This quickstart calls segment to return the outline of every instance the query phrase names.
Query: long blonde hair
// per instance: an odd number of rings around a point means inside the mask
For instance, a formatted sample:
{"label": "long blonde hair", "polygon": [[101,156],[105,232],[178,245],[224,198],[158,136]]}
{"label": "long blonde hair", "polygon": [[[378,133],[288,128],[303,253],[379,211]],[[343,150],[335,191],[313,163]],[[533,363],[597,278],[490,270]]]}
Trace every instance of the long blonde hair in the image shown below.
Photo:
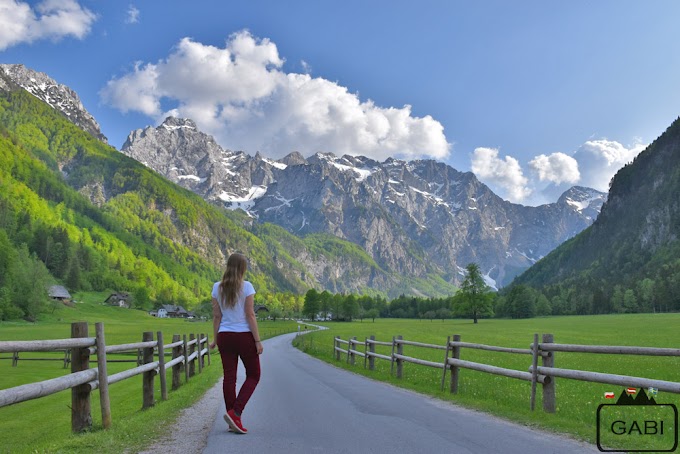
{"label": "long blonde hair", "polygon": [[235,253],[230,255],[227,262],[227,266],[219,286],[219,303],[222,308],[233,308],[236,304],[243,285],[244,277],[247,267],[247,259],[243,254]]}

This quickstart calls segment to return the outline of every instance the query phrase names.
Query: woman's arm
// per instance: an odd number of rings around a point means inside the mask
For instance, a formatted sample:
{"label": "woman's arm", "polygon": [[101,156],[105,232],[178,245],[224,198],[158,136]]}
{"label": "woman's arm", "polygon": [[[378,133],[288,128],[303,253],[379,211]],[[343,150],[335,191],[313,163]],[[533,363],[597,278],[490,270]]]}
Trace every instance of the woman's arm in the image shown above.
{"label": "woman's arm", "polygon": [[246,320],[255,341],[256,341],[257,353],[262,355],[263,349],[257,323],[256,315],[254,309],[254,295],[249,295],[251,296],[246,297],[244,310],[245,309]]}
{"label": "woman's arm", "polygon": [[210,346],[211,350],[215,348],[217,341],[217,337],[222,315],[221,309],[218,302],[215,298],[212,298],[213,320],[213,341]]}

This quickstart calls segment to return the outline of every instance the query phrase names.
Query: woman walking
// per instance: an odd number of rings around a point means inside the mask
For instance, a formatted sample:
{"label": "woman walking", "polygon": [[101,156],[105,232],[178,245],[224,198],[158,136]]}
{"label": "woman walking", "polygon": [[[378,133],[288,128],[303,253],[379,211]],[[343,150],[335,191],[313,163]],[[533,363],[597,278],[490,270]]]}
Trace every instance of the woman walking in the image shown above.
{"label": "woman walking", "polygon": [[[218,347],[222,361],[224,374],[223,391],[226,408],[225,420],[233,432],[243,434],[248,433],[241,422],[241,414],[259,382],[260,374],[259,356],[264,351],[260,339],[254,307],[254,297],[255,291],[251,283],[243,279],[247,268],[247,261],[245,255],[234,253],[228,258],[227,265],[221,281],[214,284],[212,291],[213,323],[215,341],[211,344],[211,348]],[[237,368],[239,356],[246,369],[246,379],[236,395]]]}

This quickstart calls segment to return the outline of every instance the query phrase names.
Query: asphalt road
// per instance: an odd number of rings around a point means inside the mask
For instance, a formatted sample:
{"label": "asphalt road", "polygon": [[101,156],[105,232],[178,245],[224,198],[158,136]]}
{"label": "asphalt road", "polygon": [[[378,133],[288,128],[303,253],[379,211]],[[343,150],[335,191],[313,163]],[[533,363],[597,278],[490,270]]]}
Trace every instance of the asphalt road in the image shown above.
{"label": "asphalt road", "polygon": [[[353,453],[459,453],[464,454],[511,453],[599,453],[596,447],[519,425],[353,374],[308,356],[290,345],[294,333],[265,341],[261,364],[262,374],[260,383],[243,414],[243,424],[250,432],[245,435],[230,433],[223,417],[225,409],[222,401],[203,453]],[[243,380],[243,365],[239,364],[239,387]]]}

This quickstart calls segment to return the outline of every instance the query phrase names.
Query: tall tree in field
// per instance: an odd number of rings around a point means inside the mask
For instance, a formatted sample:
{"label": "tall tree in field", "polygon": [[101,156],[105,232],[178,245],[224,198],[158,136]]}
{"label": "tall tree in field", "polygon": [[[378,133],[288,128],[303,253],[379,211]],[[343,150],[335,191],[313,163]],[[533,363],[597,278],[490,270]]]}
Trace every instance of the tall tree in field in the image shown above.
{"label": "tall tree in field", "polygon": [[316,315],[319,311],[320,307],[319,294],[314,288],[308,290],[305,296],[303,311],[301,312],[314,322]]}
{"label": "tall tree in field", "polygon": [[461,309],[472,316],[475,324],[478,323],[478,317],[481,315],[492,315],[492,305],[493,295],[483,278],[479,266],[475,263],[469,263],[466,268],[467,273],[466,277],[461,285],[459,299],[463,307]]}

